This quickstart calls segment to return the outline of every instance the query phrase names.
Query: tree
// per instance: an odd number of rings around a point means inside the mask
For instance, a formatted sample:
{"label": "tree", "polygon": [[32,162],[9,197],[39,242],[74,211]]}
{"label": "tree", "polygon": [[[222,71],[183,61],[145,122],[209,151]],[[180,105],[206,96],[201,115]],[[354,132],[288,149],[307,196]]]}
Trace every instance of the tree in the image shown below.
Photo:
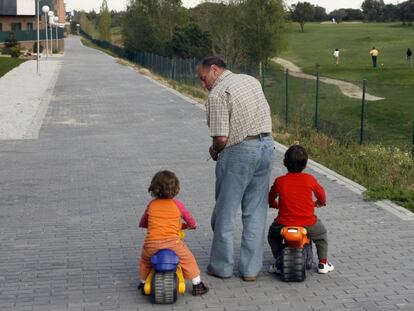
{"label": "tree", "polygon": [[106,41],[110,41],[111,37],[111,28],[112,24],[111,19],[111,15],[108,8],[107,1],[103,0],[101,5],[100,10],[98,21],[98,28],[100,35],[101,39]]}
{"label": "tree", "polygon": [[384,9],[385,5],[383,0],[365,0],[362,4],[361,6],[363,13],[365,17],[368,21],[383,21],[383,17]]}
{"label": "tree", "polygon": [[303,31],[304,33],[304,26],[306,22],[308,22],[313,21],[315,8],[313,5],[307,2],[299,2],[295,5],[292,5],[291,12],[291,18],[294,22],[298,22],[300,25],[302,33]]}
{"label": "tree", "polygon": [[240,28],[240,32],[247,62],[256,65],[266,64],[268,59],[274,56],[283,49],[285,41],[284,32],[285,19],[283,3],[282,0],[246,0],[241,6],[242,18]]}
{"label": "tree", "polygon": [[184,27],[177,27],[173,35],[171,42],[171,47],[173,51],[174,55],[183,58],[193,58],[200,59],[207,55],[211,54],[212,46],[212,42],[209,33],[201,30],[197,24],[191,23]]}
{"label": "tree", "polygon": [[240,33],[241,8],[240,4],[231,2],[227,4],[221,3],[217,3],[205,2],[192,9],[189,9],[189,17],[191,21],[198,24],[202,30],[208,32],[212,41],[212,50],[213,54],[218,55],[227,63],[231,64],[240,63],[245,60]]}
{"label": "tree", "polygon": [[181,5],[181,0],[161,0],[157,1],[149,0],[131,0],[127,8],[122,26],[122,33],[124,40],[124,44],[127,49],[134,51],[145,52],[149,52],[165,56],[170,56],[171,50],[169,47],[174,31],[177,26],[183,26],[187,20],[186,11]]}
{"label": "tree", "polygon": [[412,24],[414,20],[414,0],[411,0],[404,2],[399,5],[400,18],[404,25],[405,24],[412,25]]}
{"label": "tree", "polygon": [[314,10],[314,14],[313,21],[319,22],[328,20],[328,16],[325,8],[319,6],[315,6]]}

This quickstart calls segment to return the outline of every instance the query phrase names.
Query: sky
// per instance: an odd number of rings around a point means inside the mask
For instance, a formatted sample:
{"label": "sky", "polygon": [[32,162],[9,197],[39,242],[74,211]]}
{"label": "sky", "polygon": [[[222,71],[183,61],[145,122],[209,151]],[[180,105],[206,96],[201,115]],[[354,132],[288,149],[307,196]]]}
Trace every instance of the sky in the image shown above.
{"label": "sky", "polygon": [[[300,0],[302,2],[306,1],[311,3],[325,8],[328,13],[333,10],[340,8],[359,8],[364,0]],[[71,11],[75,9],[80,10],[90,11],[93,9],[98,12],[102,1],[103,0],[65,0],[66,6],[66,11]],[[129,0],[107,0],[108,6],[110,10],[118,10],[116,11],[124,10],[129,2]],[[182,0],[183,5],[188,8],[193,7],[204,1],[202,0]],[[385,4],[396,4],[405,0],[396,0],[390,1],[384,0]],[[299,2],[299,0],[285,0],[285,2],[289,5]]]}

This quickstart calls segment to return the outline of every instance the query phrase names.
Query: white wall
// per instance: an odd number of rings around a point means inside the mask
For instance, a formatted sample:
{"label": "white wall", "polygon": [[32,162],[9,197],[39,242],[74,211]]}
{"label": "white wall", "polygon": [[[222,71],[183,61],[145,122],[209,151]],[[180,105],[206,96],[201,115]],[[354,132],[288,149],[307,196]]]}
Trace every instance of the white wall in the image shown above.
{"label": "white wall", "polygon": [[17,15],[35,15],[35,5],[36,1],[32,0],[17,0]]}

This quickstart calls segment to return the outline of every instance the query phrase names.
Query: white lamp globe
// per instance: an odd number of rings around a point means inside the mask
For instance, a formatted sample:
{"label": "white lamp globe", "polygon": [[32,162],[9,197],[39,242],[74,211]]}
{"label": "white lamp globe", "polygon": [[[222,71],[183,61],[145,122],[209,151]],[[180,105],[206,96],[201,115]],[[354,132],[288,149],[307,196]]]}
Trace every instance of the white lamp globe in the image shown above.
{"label": "white lamp globe", "polygon": [[58,15],[57,17],[56,15],[53,20],[55,23],[58,23],[59,19]]}
{"label": "white lamp globe", "polygon": [[42,12],[44,13],[48,13],[50,9],[49,8],[47,5],[44,5],[42,8]]}
{"label": "white lamp globe", "polygon": [[54,12],[53,11],[49,11],[48,14],[49,17],[53,17],[54,16]]}

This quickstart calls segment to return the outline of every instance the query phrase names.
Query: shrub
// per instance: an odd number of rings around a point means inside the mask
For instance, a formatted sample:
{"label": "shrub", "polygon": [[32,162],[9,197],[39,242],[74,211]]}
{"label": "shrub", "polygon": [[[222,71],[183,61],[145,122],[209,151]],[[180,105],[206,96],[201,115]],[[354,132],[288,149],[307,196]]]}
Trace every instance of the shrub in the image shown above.
{"label": "shrub", "polygon": [[[37,53],[37,42],[34,42],[33,47],[33,53]],[[40,53],[42,53],[44,48],[42,44],[40,43],[39,42],[39,47]]]}
{"label": "shrub", "polygon": [[10,47],[9,53],[12,57],[17,58],[21,55],[20,48],[18,47],[12,47],[11,49]]}

